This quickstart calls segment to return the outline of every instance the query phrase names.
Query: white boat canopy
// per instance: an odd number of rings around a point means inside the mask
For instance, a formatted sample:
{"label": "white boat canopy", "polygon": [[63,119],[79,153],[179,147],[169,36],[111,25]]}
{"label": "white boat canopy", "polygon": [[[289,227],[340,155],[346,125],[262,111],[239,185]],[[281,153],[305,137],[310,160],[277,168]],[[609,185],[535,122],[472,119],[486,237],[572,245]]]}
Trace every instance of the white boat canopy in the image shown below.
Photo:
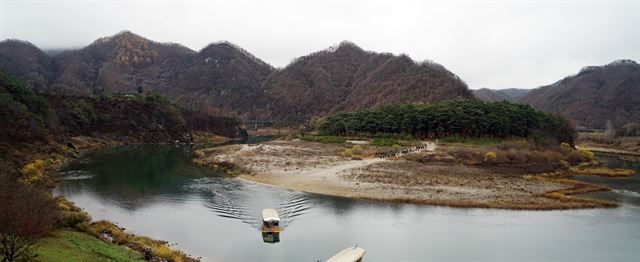
{"label": "white boat canopy", "polygon": [[326,262],[352,262],[361,261],[364,255],[365,251],[364,249],[356,246],[354,247],[349,247],[341,251],[332,257],[327,260]]}
{"label": "white boat canopy", "polygon": [[265,209],[263,209],[262,214],[263,221],[268,222],[280,221],[280,219],[276,211],[276,210],[269,208]]}

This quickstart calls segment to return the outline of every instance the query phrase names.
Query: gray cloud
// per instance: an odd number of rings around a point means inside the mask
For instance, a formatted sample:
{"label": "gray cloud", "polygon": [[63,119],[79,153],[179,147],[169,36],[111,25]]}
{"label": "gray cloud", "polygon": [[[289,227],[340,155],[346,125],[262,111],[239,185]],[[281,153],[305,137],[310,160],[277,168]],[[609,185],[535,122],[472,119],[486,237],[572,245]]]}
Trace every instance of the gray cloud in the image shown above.
{"label": "gray cloud", "polygon": [[343,40],[351,40],[365,49],[379,52],[404,53],[419,61],[429,59],[442,64],[465,80],[471,88],[530,88],[551,83],[567,75],[575,73],[584,65],[599,65],[624,58],[640,61],[640,1],[509,1],[390,1],[386,2],[344,1],[117,1],[60,1],[0,0],[0,39],[15,38],[29,41],[42,48],[58,48],[81,47],[100,37],[111,35],[126,29],[156,41],[180,43],[197,51],[213,41],[226,40],[236,43],[262,59],[276,66],[284,66],[296,57],[326,48]]}

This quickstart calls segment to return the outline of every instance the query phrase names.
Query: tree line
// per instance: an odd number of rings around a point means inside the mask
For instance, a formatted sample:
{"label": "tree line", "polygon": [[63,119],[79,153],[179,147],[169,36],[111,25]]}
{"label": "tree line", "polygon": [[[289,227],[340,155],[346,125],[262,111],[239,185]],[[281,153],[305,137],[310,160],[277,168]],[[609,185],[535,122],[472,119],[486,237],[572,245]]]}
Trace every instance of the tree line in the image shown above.
{"label": "tree line", "polygon": [[392,105],[352,112],[339,112],[328,117],[318,123],[319,134],[348,136],[353,135],[378,135],[382,134],[403,135],[408,135],[418,138],[430,138],[456,136],[465,137],[529,137],[550,138],[558,142],[565,142],[573,145],[575,134],[572,124],[566,119],[560,116],[538,111],[527,105],[513,103],[508,101],[496,102],[488,102],[472,99],[454,99],[431,105],[415,104]]}

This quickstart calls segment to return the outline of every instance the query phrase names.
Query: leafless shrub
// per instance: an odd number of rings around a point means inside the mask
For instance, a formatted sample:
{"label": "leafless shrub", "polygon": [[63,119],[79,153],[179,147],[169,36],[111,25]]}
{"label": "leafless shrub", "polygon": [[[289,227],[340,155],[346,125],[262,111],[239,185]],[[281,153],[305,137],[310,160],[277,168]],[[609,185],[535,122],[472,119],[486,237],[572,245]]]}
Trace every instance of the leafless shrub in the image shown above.
{"label": "leafless shrub", "polygon": [[0,251],[4,260],[13,261],[19,258],[29,258],[31,248],[36,241],[47,233],[52,228],[57,215],[57,212],[54,200],[45,192],[23,184],[16,179],[5,174],[0,174],[0,217]]}

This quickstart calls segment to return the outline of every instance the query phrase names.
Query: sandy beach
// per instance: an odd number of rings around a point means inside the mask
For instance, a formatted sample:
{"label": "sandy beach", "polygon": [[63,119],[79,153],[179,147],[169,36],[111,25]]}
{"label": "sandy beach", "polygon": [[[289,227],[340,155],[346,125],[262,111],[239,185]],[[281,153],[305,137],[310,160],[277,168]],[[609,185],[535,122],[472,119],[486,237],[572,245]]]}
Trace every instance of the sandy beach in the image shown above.
{"label": "sandy beach", "polygon": [[233,145],[197,150],[193,161],[200,165],[214,168],[225,166],[237,178],[306,192],[345,197],[395,202],[466,207],[543,210],[560,209],[606,207],[616,206],[612,202],[568,196],[577,193],[608,190],[608,188],[567,179],[554,179],[552,175],[541,175],[496,173],[484,168],[453,163],[437,162],[423,163],[405,160],[402,156],[389,158],[367,157],[357,160],[342,155],[345,146],[295,140],[291,141],[278,140],[256,145]]}

